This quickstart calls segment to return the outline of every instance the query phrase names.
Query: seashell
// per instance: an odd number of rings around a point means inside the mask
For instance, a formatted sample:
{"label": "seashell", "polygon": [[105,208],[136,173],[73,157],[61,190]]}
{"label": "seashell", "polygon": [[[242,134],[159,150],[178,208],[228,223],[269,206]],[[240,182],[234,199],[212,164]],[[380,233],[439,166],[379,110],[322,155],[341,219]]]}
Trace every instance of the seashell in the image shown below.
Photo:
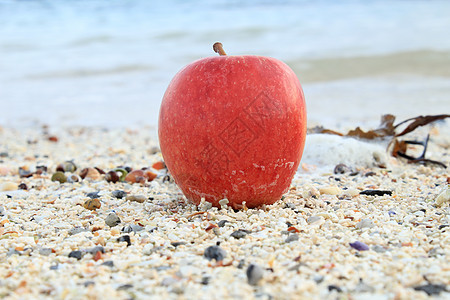
{"label": "seashell", "polygon": [[67,180],[67,178],[63,172],[58,172],[60,171],[56,172],[52,175],[51,180],[53,181],[57,181],[61,183],[65,183]]}
{"label": "seashell", "polygon": [[86,168],[82,170],[81,169],[80,176],[83,179],[99,180],[101,176],[100,172],[97,169],[89,167],[90,168]]}

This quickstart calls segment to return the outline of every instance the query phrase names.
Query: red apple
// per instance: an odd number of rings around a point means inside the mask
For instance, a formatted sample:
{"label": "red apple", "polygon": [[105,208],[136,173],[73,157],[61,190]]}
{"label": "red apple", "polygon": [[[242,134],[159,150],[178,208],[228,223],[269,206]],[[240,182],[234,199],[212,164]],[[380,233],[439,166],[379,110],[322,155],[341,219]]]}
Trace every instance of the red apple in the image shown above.
{"label": "red apple", "polygon": [[158,134],[162,154],[167,167],[179,187],[187,198],[197,205],[203,198],[215,206],[219,206],[219,200],[226,198],[234,209],[245,207],[251,208],[266,204],[273,204],[287,191],[300,162],[304,146],[306,133],[306,111],[304,97],[300,83],[293,71],[285,63],[273,58],[249,55],[245,56],[227,56],[219,43],[215,43],[214,49],[220,56],[201,59],[189,64],[176,74],[165,92],[160,109]]}

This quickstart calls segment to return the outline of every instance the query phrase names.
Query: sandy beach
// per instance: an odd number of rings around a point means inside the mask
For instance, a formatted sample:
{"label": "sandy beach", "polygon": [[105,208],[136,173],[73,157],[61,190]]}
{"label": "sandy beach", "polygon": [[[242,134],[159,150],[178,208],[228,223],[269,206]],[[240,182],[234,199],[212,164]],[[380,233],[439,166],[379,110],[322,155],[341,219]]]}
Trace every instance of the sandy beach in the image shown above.
{"label": "sandy beach", "polygon": [[[151,127],[138,130],[87,128],[57,128],[17,129],[2,127],[0,133],[0,297],[9,299],[314,299],[450,299],[450,230],[448,170],[436,165],[409,164],[404,160],[387,156],[388,164],[382,168],[367,164],[342,166],[336,170],[316,172],[309,155],[309,162],[303,163],[287,194],[274,205],[234,212],[230,207],[212,208],[205,202],[197,206],[189,204],[164,169],[151,169],[152,165],[163,160]],[[80,175],[82,169],[96,167],[107,172],[119,166],[137,169],[147,167],[158,176],[144,183],[107,182],[101,173],[89,173],[83,180],[63,183],[51,180],[57,166],[71,160],[78,169],[69,168],[65,175]],[[427,156],[449,166],[450,160],[448,126],[425,129],[431,136]]]}

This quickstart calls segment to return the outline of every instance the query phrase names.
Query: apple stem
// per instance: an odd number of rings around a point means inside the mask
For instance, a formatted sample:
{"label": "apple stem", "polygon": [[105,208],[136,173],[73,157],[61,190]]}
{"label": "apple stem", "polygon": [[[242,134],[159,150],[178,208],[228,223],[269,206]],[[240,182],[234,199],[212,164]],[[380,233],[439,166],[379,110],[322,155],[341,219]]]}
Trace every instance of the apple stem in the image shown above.
{"label": "apple stem", "polygon": [[215,42],[213,46],[213,50],[221,56],[225,56],[227,55],[223,48],[223,47],[222,43],[218,42]]}

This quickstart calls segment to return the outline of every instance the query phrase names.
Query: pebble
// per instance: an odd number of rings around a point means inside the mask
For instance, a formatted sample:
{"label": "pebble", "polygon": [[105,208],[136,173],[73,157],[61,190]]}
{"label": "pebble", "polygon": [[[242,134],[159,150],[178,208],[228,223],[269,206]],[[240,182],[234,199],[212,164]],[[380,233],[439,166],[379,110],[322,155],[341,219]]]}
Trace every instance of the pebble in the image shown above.
{"label": "pebble", "polygon": [[125,242],[127,243],[127,247],[131,245],[131,243],[130,236],[128,235],[124,235],[120,237],[116,240],[119,242]]}
{"label": "pebble", "polygon": [[87,281],[82,284],[84,285],[82,286],[87,287],[95,285],[95,282],[94,281]]}
{"label": "pebble", "polygon": [[81,259],[83,255],[82,252],[78,250],[73,250],[75,251],[71,251],[68,256],[70,259],[70,257],[75,258],[78,260],[82,260]]}
{"label": "pebble", "polygon": [[86,194],[86,196],[92,199],[100,198],[99,191],[95,191],[97,192],[91,192]]}
{"label": "pebble", "polygon": [[211,279],[211,277],[209,276],[203,276],[201,280],[201,284],[204,285],[208,285]]}
{"label": "pebble", "polygon": [[289,243],[293,241],[298,241],[299,239],[299,238],[298,234],[294,233],[292,234],[291,234],[285,239],[285,243]]}
{"label": "pebble", "polygon": [[4,216],[6,213],[6,211],[4,207],[2,206],[0,206],[0,217]]}
{"label": "pebble", "polygon": [[101,265],[110,267],[110,268],[114,267],[114,262],[112,261],[106,261],[101,264]]}
{"label": "pebble", "polygon": [[71,228],[68,232],[69,235],[75,235],[83,232],[87,232],[88,230],[88,229],[81,227],[73,227],[75,228]]}
{"label": "pebble", "polygon": [[141,195],[130,195],[126,197],[126,200],[141,203],[145,202],[148,199],[145,196]]}
{"label": "pebble", "polygon": [[230,235],[236,239],[240,239],[245,237],[248,233],[247,231],[239,229],[239,230],[233,232],[233,233]]}
{"label": "pebble", "polygon": [[85,250],[86,253],[90,253],[90,254],[94,255],[98,252],[105,253],[104,247],[102,246],[96,246],[92,248],[90,248]]}
{"label": "pebble", "polygon": [[428,283],[428,284],[417,286],[414,287],[414,290],[418,291],[422,291],[426,293],[428,296],[439,295],[441,292],[446,291],[447,291],[446,285],[442,284],[434,284]]}
{"label": "pebble", "polygon": [[39,254],[44,256],[48,256],[53,253],[53,250],[50,248],[42,248],[39,250]]}
{"label": "pebble", "polygon": [[177,248],[179,246],[184,245],[187,243],[185,242],[171,242],[171,246],[174,246],[172,247]]}
{"label": "pebble", "polygon": [[442,206],[445,204],[450,202],[450,192],[449,185],[447,185],[447,186],[437,197],[435,201],[436,205],[438,206]]}
{"label": "pebble", "polygon": [[318,285],[319,283],[320,285],[321,281],[322,283],[325,277],[323,275],[317,274],[318,275],[314,275],[313,279]]}
{"label": "pebble", "polygon": [[222,261],[226,256],[226,251],[220,247],[215,245],[214,246],[210,246],[204,250],[204,257],[209,260],[211,261],[211,260]]}
{"label": "pebble", "polygon": [[378,253],[383,253],[387,251],[387,248],[384,247],[380,245],[373,245],[372,248],[372,250]]}
{"label": "pebble", "polygon": [[359,241],[356,241],[352,243],[349,243],[350,246],[355,249],[359,251],[364,251],[369,250],[369,249],[368,245],[364,243]]}
{"label": "pebble", "polygon": [[123,227],[121,231],[124,233],[129,233],[133,232],[136,233],[136,232],[144,230],[144,227],[141,226],[136,224],[131,224]]}
{"label": "pebble", "polygon": [[322,218],[319,216],[312,216],[308,218],[307,221],[308,224],[312,224],[321,220]]}
{"label": "pebble", "polygon": [[320,194],[331,195],[338,195],[342,193],[342,190],[338,187],[334,185],[332,186],[325,187],[319,188],[319,190]]}
{"label": "pebble", "polygon": [[143,254],[147,255],[151,255],[154,251],[154,245],[151,243],[146,244],[143,248]]}
{"label": "pebble", "polygon": [[131,284],[124,284],[120,286],[117,288],[118,291],[123,290],[127,290],[133,287],[133,285]]}
{"label": "pebble", "polygon": [[243,259],[241,259],[238,264],[237,267],[238,269],[242,269],[243,268],[245,264],[245,260]]}
{"label": "pebble", "polygon": [[105,180],[108,182],[116,183],[118,182],[120,178],[118,174],[116,174],[118,173],[114,171],[110,171],[105,174]]}
{"label": "pebble", "polygon": [[124,191],[120,190],[116,190],[112,192],[112,196],[118,199],[121,199],[127,196],[127,193]]}
{"label": "pebble", "polygon": [[250,264],[247,269],[246,271],[247,279],[249,284],[254,286],[258,284],[258,283],[263,277],[264,270],[259,266],[255,264]]}
{"label": "pebble", "polygon": [[338,292],[339,293],[343,292],[341,288],[339,286],[335,285],[328,285],[328,291],[331,292],[334,290]]}
{"label": "pebble", "polygon": [[100,208],[101,207],[101,203],[99,199],[89,199],[84,202],[83,207],[89,210],[95,210]]}
{"label": "pebble", "polygon": [[114,227],[121,223],[121,220],[117,214],[113,212],[112,212],[106,217],[105,222],[106,224],[111,227]]}
{"label": "pebble", "polygon": [[6,254],[8,257],[12,255],[19,255],[23,254],[21,252],[16,250],[16,249],[11,248],[11,250],[10,248]]}
{"label": "pebble", "polygon": [[358,229],[369,228],[371,228],[375,226],[375,225],[371,219],[365,218],[366,219],[361,219],[361,221],[357,223],[355,227]]}
{"label": "pebble", "polygon": [[125,180],[126,182],[131,183],[139,183],[143,184],[145,183],[147,179],[144,171],[142,170],[134,170],[132,171],[126,175]]}
{"label": "pebble", "polygon": [[220,227],[224,227],[227,222],[230,222],[227,220],[222,220],[220,221],[216,224]]}

